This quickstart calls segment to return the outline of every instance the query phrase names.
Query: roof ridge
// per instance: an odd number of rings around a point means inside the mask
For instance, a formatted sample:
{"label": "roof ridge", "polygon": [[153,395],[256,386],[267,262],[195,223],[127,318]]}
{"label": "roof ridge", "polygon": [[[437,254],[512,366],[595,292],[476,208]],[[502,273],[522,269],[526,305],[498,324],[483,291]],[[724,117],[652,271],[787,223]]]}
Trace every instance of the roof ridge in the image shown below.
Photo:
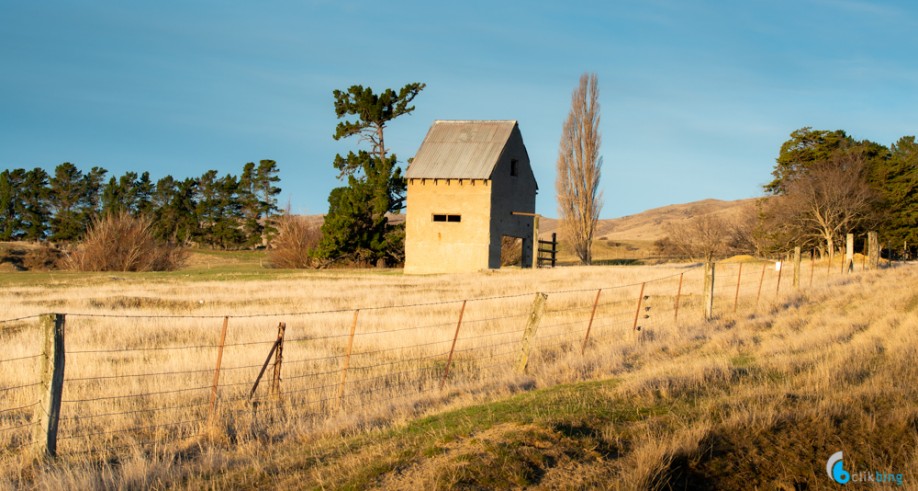
{"label": "roof ridge", "polygon": [[438,119],[433,121],[436,123],[496,123],[518,123],[518,120],[509,119],[507,120],[444,120]]}

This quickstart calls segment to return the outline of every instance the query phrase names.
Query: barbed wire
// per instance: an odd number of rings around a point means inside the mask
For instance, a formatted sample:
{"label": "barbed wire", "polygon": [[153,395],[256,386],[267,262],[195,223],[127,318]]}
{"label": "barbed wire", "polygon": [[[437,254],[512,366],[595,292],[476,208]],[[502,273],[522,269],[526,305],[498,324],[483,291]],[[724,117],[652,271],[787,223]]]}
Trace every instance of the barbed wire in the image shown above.
{"label": "barbed wire", "polygon": [[23,428],[39,426],[39,422],[28,422],[19,425],[0,428],[0,433],[12,431]]}
{"label": "barbed wire", "polygon": [[36,355],[31,355],[13,358],[4,359],[0,360],[0,363],[4,363],[20,361],[27,360],[35,359],[39,358],[43,356],[43,354],[34,354]]}
{"label": "barbed wire", "polygon": [[173,394],[201,390],[208,390],[213,388],[210,384],[206,386],[171,390],[165,391],[148,392],[133,394],[126,394],[111,396],[106,396],[94,398],[82,399],[62,399],[61,402],[71,404],[77,404],[110,400],[136,398],[157,395]]}
{"label": "barbed wire", "polygon": [[21,386],[6,387],[0,388],[0,392],[4,392],[14,390],[25,388],[40,386],[43,384],[40,382],[36,382],[36,383],[20,385]]}
{"label": "barbed wire", "polygon": [[134,414],[156,412],[162,412],[171,410],[210,406],[210,402],[203,402],[205,403],[188,404],[173,406],[169,406],[145,409],[141,409],[117,412],[65,417],[61,417],[59,421],[77,421],[107,417]]}
{"label": "barbed wire", "polygon": [[40,404],[40,401],[36,401],[32,403],[22,406],[0,410],[0,414],[8,413],[31,408],[36,406]]}
{"label": "barbed wire", "polygon": [[35,319],[39,318],[42,314],[34,314],[30,315],[16,318],[6,319],[0,320],[0,324],[10,323],[25,320],[31,319]]}
{"label": "barbed wire", "polygon": [[96,436],[117,434],[122,433],[136,433],[147,430],[154,430],[162,428],[179,426],[200,423],[206,421],[206,418],[196,418],[198,419],[191,420],[168,423],[164,423],[155,425],[141,426],[136,426],[128,428],[103,431],[97,432],[85,433],[77,435],[71,435],[59,436],[57,440],[67,440],[87,438],[91,438]]}

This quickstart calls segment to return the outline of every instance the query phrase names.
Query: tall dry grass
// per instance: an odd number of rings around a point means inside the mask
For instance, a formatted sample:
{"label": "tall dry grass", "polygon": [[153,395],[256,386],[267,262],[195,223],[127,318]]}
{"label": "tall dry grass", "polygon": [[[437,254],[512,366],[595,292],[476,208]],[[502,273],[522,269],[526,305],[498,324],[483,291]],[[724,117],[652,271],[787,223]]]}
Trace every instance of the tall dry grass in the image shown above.
{"label": "tall dry grass", "polygon": [[[914,347],[913,321],[886,319],[868,339],[859,335],[875,324],[868,312],[837,313],[839,295],[865,283],[882,288],[881,296],[895,290],[884,281],[884,272],[826,278],[803,271],[800,288],[793,288],[786,271],[780,284],[774,267],[725,265],[718,269],[715,309],[721,318],[714,324],[700,323],[701,270],[694,266],[576,268],[425,277],[346,273],[312,273],[280,281],[191,282],[118,279],[8,289],[2,296],[7,319],[48,311],[67,312],[67,367],[59,447],[61,463],[48,469],[25,465],[36,398],[39,345],[35,319],[3,323],[0,386],[5,388],[0,417],[3,480],[11,485],[34,484],[52,487],[132,487],[183,479],[191,469],[255,458],[247,452],[267,442],[312,440],[322,435],[371,430],[433,410],[485,400],[531,385],[539,386],[622,375],[621,395],[636,400],[688,397],[705,386],[733,387],[737,359],[756,359],[754,376],[789,380],[819,395],[830,388],[832,380],[869,380],[871,352],[907,355]],[[703,445],[713,432],[693,424],[681,431],[648,427],[631,457],[640,471],[631,482],[635,489],[667,480],[667,464]],[[731,403],[710,409],[719,421],[768,426],[780,418],[771,393],[756,385],[738,385]],[[535,290],[550,293],[526,378],[511,373]],[[280,398],[270,396],[265,379],[251,399],[248,395],[276,336],[279,321],[287,324]],[[210,421],[209,398],[222,316],[230,316],[220,381],[217,419]],[[463,300],[468,298],[446,388],[439,390]],[[342,400],[339,396],[348,339],[357,308],[357,324]],[[804,304],[831,305],[821,316],[794,317]],[[906,343],[896,348],[886,347],[886,335],[902,336]],[[903,268],[894,282],[916,277],[913,269]],[[812,415],[845,403],[828,401]],[[843,343],[836,354],[829,357],[833,343]],[[100,468],[91,462],[118,462]],[[595,317],[592,306],[601,287]]]}

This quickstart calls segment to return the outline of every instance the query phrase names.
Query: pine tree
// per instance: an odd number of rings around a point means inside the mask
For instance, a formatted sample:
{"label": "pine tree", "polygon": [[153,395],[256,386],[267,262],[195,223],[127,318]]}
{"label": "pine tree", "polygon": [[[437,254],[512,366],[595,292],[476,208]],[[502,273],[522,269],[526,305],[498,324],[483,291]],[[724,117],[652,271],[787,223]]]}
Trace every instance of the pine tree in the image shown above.
{"label": "pine tree", "polygon": [[79,208],[84,192],[85,178],[82,172],[69,162],[65,162],[56,167],[54,175],[50,180],[50,188],[49,199],[53,215],[50,222],[51,232],[51,239],[57,241],[73,241],[79,239],[85,231],[86,227],[82,221]]}
{"label": "pine tree", "polygon": [[22,209],[20,192],[25,176],[25,172],[22,168],[13,170],[5,170],[0,173],[0,240],[8,241],[20,238],[23,233],[22,219],[18,212]]}
{"label": "pine tree", "polygon": [[355,121],[346,120],[338,123],[334,139],[339,139],[354,136],[371,143],[371,151],[349,152],[347,156],[336,155],[334,165],[339,171],[339,178],[347,178],[349,186],[334,189],[329,197],[329,212],[322,227],[323,237],[318,253],[321,257],[333,259],[341,258],[371,262],[383,260],[390,263],[399,261],[403,256],[403,234],[387,223],[386,213],[399,211],[403,207],[406,182],[397,163],[397,157],[386,148],[384,129],[393,118],[412,113],[415,107],[408,104],[426,87],[421,82],[405,85],[398,93],[388,88],[380,94],[375,94],[371,88],[357,85],[350,87],[347,92],[336,90],[334,94],[336,115],[340,118],[356,115]]}
{"label": "pine tree", "polygon": [[18,202],[19,208],[17,212],[21,219],[23,230],[23,239],[36,241],[42,240],[47,236],[50,213],[48,204],[49,194],[49,177],[46,171],[40,168],[36,168],[25,173],[21,189],[22,199]]}

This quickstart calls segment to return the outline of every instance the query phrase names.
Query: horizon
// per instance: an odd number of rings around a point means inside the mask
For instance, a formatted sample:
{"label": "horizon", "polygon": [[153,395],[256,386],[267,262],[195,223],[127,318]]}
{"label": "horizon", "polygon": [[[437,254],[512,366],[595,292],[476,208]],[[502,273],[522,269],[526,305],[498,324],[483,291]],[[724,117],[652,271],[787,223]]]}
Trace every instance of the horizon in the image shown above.
{"label": "horizon", "polygon": [[669,205],[712,199],[729,201],[762,196],[781,146],[797,128],[842,129],[853,137],[888,145],[918,129],[916,82],[918,65],[914,58],[918,6],[886,2],[808,0],[748,6],[707,2],[558,6],[550,3],[433,5],[314,2],[258,5],[199,2],[125,6],[116,2],[4,4],[0,11],[7,20],[0,28],[0,50],[6,68],[0,78],[0,163],[7,168],[41,167],[50,172],[60,163],[71,162],[82,170],[101,165],[112,175],[149,171],[152,177],[197,177],[210,169],[237,175],[246,161],[277,160],[282,180],[280,202],[299,214],[325,214],[329,191],[342,185],[332,164],[333,155],[360,148],[356,139],[334,141],[333,90],[361,84],[379,91],[417,81],[428,84],[414,102],[416,112],[390,122],[385,140],[403,163],[416,152],[434,119],[517,119],[540,187],[536,212],[555,216],[554,169],[561,127],[580,73],[597,72],[600,90],[604,204],[601,219],[622,217]]}

